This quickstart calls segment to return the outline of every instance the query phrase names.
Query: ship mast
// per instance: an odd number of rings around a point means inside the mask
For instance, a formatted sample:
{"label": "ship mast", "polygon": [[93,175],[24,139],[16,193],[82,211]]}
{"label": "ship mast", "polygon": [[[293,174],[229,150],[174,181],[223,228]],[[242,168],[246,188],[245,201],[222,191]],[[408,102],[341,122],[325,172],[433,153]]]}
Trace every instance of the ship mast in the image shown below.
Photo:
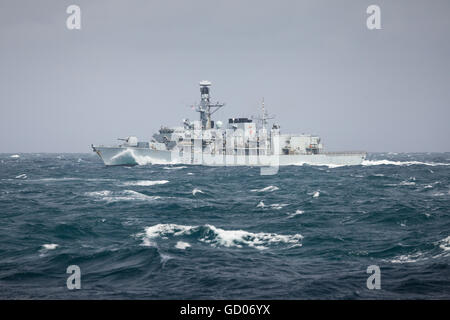
{"label": "ship mast", "polygon": [[262,115],[260,116],[252,116],[252,119],[256,120],[261,122],[261,127],[264,132],[266,130],[266,126],[268,122],[268,120],[276,118],[273,115],[269,116],[267,112],[266,113],[264,98],[262,98],[262,106],[261,104],[262,111]]}
{"label": "ship mast", "polygon": [[211,115],[215,113],[215,112],[226,104],[216,102],[214,105],[210,101],[210,92],[211,82],[207,81],[202,81],[198,84],[200,85],[201,101],[197,106],[196,111],[200,113],[200,120],[202,125],[202,129],[212,129],[212,124]]}

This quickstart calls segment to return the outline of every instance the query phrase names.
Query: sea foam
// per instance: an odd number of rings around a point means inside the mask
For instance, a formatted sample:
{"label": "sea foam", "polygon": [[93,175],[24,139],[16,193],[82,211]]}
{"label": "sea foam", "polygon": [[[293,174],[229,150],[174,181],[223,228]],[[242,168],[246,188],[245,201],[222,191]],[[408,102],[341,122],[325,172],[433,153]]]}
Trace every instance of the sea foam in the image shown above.
{"label": "sea foam", "polygon": [[276,186],[272,186],[273,185],[260,189],[253,189],[250,191],[255,192],[272,192],[280,189]]}
{"label": "sea foam", "polygon": [[450,164],[450,163],[438,163],[430,162],[410,161],[401,161],[381,160],[363,160],[362,165],[365,166],[387,165],[407,166],[416,165],[437,166],[449,166]]}
{"label": "sea foam", "polygon": [[128,201],[151,201],[156,200],[162,198],[158,196],[150,196],[131,190],[127,190],[112,192],[114,191],[104,190],[103,191],[87,192],[84,194],[87,196],[92,197],[98,200],[109,202]]}
{"label": "sea foam", "polygon": [[128,186],[147,186],[160,185],[165,184],[169,182],[168,180],[141,180],[137,181],[132,181],[124,182],[123,185]]}
{"label": "sea foam", "polygon": [[261,250],[266,249],[272,245],[289,244],[292,246],[301,246],[300,242],[303,238],[301,234],[287,235],[282,235],[274,233],[268,233],[262,232],[258,233],[254,233],[243,230],[226,230],[208,224],[201,226],[194,226],[171,224],[159,224],[145,228],[145,234],[140,234],[143,238],[143,246],[155,246],[155,241],[157,238],[166,239],[170,236],[186,236],[196,234],[198,241],[209,244],[214,247],[235,247],[240,248],[246,246]]}

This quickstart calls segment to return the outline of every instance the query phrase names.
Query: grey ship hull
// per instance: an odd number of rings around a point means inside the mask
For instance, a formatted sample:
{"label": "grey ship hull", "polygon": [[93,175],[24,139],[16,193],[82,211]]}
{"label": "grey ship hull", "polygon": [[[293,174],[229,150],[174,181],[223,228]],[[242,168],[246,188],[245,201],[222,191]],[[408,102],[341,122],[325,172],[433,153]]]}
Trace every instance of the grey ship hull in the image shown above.
{"label": "grey ship hull", "polygon": [[93,150],[100,156],[106,166],[123,165],[169,164],[194,164],[214,166],[280,166],[308,164],[313,165],[341,166],[350,165],[360,165],[366,157],[366,152],[335,152],[315,154],[274,155],[265,157],[238,155],[230,155],[211,158],[206,155],[181,157],[176,153],[165,150],[157,150],[149,148],[121,147],[93,146]]}

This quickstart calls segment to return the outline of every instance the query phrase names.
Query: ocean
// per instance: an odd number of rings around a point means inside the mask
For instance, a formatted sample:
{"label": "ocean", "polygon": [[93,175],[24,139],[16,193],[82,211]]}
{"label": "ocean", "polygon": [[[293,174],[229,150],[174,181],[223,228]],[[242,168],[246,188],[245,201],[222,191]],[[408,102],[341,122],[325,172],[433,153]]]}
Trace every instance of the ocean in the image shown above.
{"label": "ocean", "polygon": [[[261,176],[257,167],[213,167],[170,165],[148,165],[129,167],[105,167],[96,154],[0,154],[0,299],[423,299],[450,299],[450,153],[372,153],[362,165],[337,167],[308,165],[281,167],[277,175]],[[70,290],[67,286],[67,267],[79,266],[81,288]],[[368,266],[378,266],[380,289],[368,289]]]}

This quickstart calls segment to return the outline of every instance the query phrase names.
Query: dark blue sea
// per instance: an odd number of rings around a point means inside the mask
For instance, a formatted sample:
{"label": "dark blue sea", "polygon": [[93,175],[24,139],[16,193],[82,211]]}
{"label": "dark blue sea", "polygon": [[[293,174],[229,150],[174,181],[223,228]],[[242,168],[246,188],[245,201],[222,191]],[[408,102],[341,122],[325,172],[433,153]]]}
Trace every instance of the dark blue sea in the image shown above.
{"label": "dark blue sea", "polygon": [[[306,165],[282,167],[277,175],[261,176],[258,167],[216,167],[165,165],[152,165],[129,167],[105,167],[96,154],[0,154],[0,299],[417,299],[450,299],[450,153],[412,154],[377,153],[369,155],[363,165],[336,167]],[[70,264],[79,266],[81,273],[81,289],[68,290],[66,283]],[[379,266],[381,290],[367,288],[367,268],[372,265]]]}

